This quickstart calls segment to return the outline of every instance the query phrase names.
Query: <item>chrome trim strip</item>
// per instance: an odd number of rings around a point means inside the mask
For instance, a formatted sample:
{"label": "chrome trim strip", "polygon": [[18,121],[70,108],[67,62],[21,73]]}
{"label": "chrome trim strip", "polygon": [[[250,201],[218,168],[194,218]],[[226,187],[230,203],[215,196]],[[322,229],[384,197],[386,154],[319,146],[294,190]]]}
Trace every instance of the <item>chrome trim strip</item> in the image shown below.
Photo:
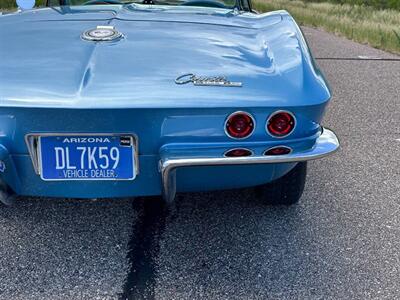
{"label": "chrome trim strip", "polygon": [[132,137],[134,143],[135,149],[134,154],[135,168],[135,172],[136,176],[139,175],[140,168],[139,167],[139,160],[138,135],[131,133],[31,133],[25,135],[25,141],[27,145],[29,154],[30,155],[35,172],[37,175],[41,175],[40,172],[39,137],[54,136],[128,136]]}
{"label": "chrome trim strip", "polygon": [[25,134],[25,142],[27,146],[29,154],[30,157],[33,165],[34,170],[37,175],[39,175],[38,156],[37,145],[38,141],[38,137],[35,135],[31,134],[27,134],[26,136]]}
{"label": "chrome trim strip", "polygon": [[[237,140],[243,140],[248,138],[252,136],[255,131],[256,127],[256,121],[252,114],[249,113],[244,111],[236,111],[232,113],[226,118],[226,119],[224,123],[224,131],[226,135],[230,138]],[[237,114],[244,114],[248,116],[252,119],[253,123],[253,129],[249,135],[242,138],[237,138],[230,135],[227,130],[227,123],[232,116],[236,115]]]}
{"label": "chrome trim strip", "polygon": [[304,151],[291,153],[286,155],[276,156],[262,156],[240,157],[209,157],[203,158],[193,157],[171,158],[173,159],[165,158],[160,161],[160,170],[162,178],[163,197],[167,202],[171,202],[174,200],[176,192],[176,169],[181,167],[204,166],[236,165],[259,164],[285,163],[298,162],[319,159],[336,152],[339,148],[339,142],[334,132],[328,129],[323,129],[320,136],[316,139],[316,143],[311,149]]}
{"label": "chrome trim strip", "polygon": [[[285,110],[278,110],[269,115],[265,124],[265,130],[267,133],[269,135],[274,138],[278,138],[279,139],[287,137],[291,135],[295,130],[297,126],[297,120],[295,116],[292,112]],[[268,124],[271,118],[277,114],[279,113],[286,113],[292,116],[294,120],[294,126],[293,128],[288,134],[281,136],[274,135],[269,132],[268,128]]]}

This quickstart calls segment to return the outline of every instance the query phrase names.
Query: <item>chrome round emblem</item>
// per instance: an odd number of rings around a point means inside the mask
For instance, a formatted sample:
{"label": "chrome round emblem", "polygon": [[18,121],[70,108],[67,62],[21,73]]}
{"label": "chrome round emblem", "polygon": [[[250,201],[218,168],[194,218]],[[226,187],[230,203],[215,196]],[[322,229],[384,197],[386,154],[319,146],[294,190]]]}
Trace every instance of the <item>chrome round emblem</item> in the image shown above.
{"label": "chrome round emblem", "polygon": [[97,28],[88,30],[86,31],[82,34],[82,38],[85,40],[92,41],[111,41],[119,39],[123,37],[122,33],[118,31],[112,26],[97,26]]}

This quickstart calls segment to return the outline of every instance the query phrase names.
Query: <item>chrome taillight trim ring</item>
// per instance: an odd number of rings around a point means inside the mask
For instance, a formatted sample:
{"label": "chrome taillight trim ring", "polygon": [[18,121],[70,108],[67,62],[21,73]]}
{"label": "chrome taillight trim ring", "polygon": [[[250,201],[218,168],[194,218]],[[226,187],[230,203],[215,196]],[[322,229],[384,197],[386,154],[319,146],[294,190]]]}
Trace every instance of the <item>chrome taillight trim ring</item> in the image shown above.
{"label": "chrome taillight trim ring", "polygon": [[[243,140],[248,138],[252,136],[256,128],[256,122],[254,117],[250,113],[243,111],[236,111],[232,113],[231,113],[226,119],[224,123],[224,131],[226,135],[230,138],[237,140]],[[249,135],[240,138],[231,136],[227,130],[227,124],[231,117],[238,114],[244,114],[251,118],[251,119],[253,123],[253,128]]]}
{"label": "chrome taillight trim ring", "polygon": [[[297,126],[297,120],[295,116],[292,112],[285,110],[278,110],[270,114],[266,121],[265,126],[265,130],[269,136],[276,138],[283,138],[287,137],[292,134],[295,130]],[[292,117],[294,121],[294,125],[292,129],[288,134],[280,136],[281,135],[273,135],[268,129],[268,125],[271,118],[280,113],[286,113],[292,116]]]}

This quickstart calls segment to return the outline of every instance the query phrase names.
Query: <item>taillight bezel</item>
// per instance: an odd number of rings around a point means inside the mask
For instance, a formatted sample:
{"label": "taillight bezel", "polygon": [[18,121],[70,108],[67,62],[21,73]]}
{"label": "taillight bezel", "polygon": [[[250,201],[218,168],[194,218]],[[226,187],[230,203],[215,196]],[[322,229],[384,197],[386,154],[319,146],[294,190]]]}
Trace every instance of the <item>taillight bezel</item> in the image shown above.
{"label": "taillight bezel", "polygon": [[[250,149],[243,147],[235,147],[237,148],[232,148],[225,151],[223,155],[223,156],[227,158],[244,157],[249,157],[254,156],[254,151]],[[241,156],[227,156],[228,153],[232,151],[236,151],[234,150],[244,150],[249,152],[250,153],[249,155]]]}
{"label": "taillight bezel", "polygon": [[[277,145],[279,146],[274,146],[265,150],[263,153],[263,156],[277,156],[288,155],[292,153],[293,151],[294,150],[290,147],[285,145]],[[284,148],[288,150],[289,150],[289,152],[285,154],[268,154],[266,153],[272,150],[276,149],[278,148]]]}
{"label": "taillight bezel", "polygon": [[[256,123],[255,119],[251,113],[244,111],[236,111],[232,113],[231,113],[226,119],[224,123],[224,131],[227,136],[232,139],[238,140],[242,140],[246,139],[250,137],[254,134],[256,127]],[[233,116],[241,114],[248,116],[251,120],[253,125],[252,128],[251,132],[247,135],[243,137],[236,137],[231,135],[228,130],[228,123]]]}
{"label": "taillight bezel", "polygon": [[[285,110],[278,110],[269,115],[265,124],[265,130],[271,137],[278,138],[285,138],[289,136],[295,131],[297,124],[297,120],[295,116],[292,112]],[[268,127],[269,124],[271,119],[278,114],[282,114],[280,113],[285,113],[290,115],[292,117],[293,121],[294,124],[292,129],[287,134],[283,135],[276,135],[271,132],[270,131]]]}

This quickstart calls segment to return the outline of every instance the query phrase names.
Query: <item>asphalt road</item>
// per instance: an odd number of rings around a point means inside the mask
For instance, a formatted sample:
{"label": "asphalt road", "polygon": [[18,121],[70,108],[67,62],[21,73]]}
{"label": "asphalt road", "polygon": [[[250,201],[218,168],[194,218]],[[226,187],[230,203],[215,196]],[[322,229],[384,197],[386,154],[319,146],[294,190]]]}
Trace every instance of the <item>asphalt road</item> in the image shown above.
{"label": "asphalt road", "polygon": [[180,195],[175,212],[166,211],[156,199],[141,200],[89,201],[20,198],[17,205],[0,209],[0,299],[116,299],[120,298],[195,299],[393,299],[400,297],[400,127],[400,61],[384,61],[350,60],[359,56],[391,58],[395,56],[312,29],[304,29],[308,40],[333,89],[334,96],[323,125],[333,128],[340,137],[342,148],[337,154],[326,159],[310,163],[306,188],[300,204],[292,207],[266,207],[254,200],[252,190],[233,191]]}

